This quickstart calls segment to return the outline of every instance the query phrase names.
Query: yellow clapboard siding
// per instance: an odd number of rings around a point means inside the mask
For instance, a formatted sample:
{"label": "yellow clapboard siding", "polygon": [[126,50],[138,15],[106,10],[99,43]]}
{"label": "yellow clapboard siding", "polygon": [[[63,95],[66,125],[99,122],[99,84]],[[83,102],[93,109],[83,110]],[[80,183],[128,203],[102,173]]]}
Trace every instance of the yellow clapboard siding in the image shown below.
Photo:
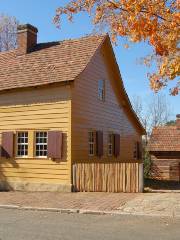
{"label": "yellow clapboard siding", "polygon": [[39,179],[37,178],[46,179],[57,179],[62,180],[60,179],[67,180],[68,180],[68,178],[67,174],[63,175],[64,174],[55,175],[57,174],[52,174],[36,173],[25,173],[27,172],[18,173],[14,171],[15,172],[0,172],[0,176],[1,175],[5,177],[17,177],[21,178],[19,177],[26,178],[35,178]]}
{"label": "yellow clapboard siding", "polygon": [[48,158],[34,158],[32,159],[28,158],[24,158],[8,159],[2,158],[0,163],[3,164],[35,164],[39,165],[44,164],[50,165],[48,164],[52,165],[65,166],[67,165],[67,161],[63,161],[57,160],[57,162],[52,160]]}
{"label": "yellow clapboard siding", "polygon": [[54,161],[50,159],[28,158],[0,159],[0,180],[7,181],[30,182],[59,183],[70,183],[71,179],[71,128],[70,130],[71,119],[69,118],[71,110],[70,88],[61,86],[62,87],[51,87],[43,89],[33,90],[24,90],[10,93],[0,94],[0,145],[2,140],[1,135],[2,131],[8,131],[29,130],[33,131],[46,130],[56,130],[63,131],[64,135],[63,150],[63,159],[61,160]]}
{"label": "yellow clapboard siding", "polygon": [[19,167],[17,168],[13,167],[15,168],[10,167],[12,168],[1,167],[0,170],[3,174],[8,173],[17,173],[22,174],[22,173],[26,174],[26,173],[28,174],[33,173],[38,174],[59,175],[57,176],[66,175],[68,174],[68,170],[67,169],[61,170],[63,169],[53,169],[49,168],[51,169],[37,168],[39,167],[34,168],[28,167],[30,168],[19,168]]}
{"label": "yellow clapboard siding", "polygon": [[16,182],[37,183],[55,184],[57,183],[58,184],[65,184],[69,183],[69,180],[62,179],[46,178],[47,179],[43,178],[32,177],[34,178],[27,177],[29,178],[25,177],[19,177],[9,176],[4,177],[4,176],[0,174],[0,177],[2,181],[6,181],[7,183],[10,182],[14,182],[12,183]]}
{"label": "yellow clapboard siding", "polygon": [[[55,123],[56,125],[59,124],[59,127],[62,123],[62,127],[66,127],[67,125],[68,118],[67,120],[67,118],[63,118],[47,119],[46,117],[42,118],[44,117],[37,119],[32,118],[34,119],[21,120],[17,120],[16,124],[15,124],[16,126],[23,125],[21,126],[29,124],[33,125],[38,124],[51,124]],[[3,122],[3,118],[0,122],[0,129],[3,125],[4,127],[4,121],[6,124],[6,126],[12,126],[13,123],[14,125],[14,123],[13,119],[9,120],[4,120]]]}
{"label": "yellow clapboard siding", "polygon": [[17,123],[13,125],[13,124],[8,125],[0,126],[0,131],[6,130],[11,131],[9,130],[22,129],[45,129],[49,130],[50,129],[54,129],[58,130],[59,129],[66,132],[68,131],[67,124],[65,123],[48,123],[44,122],[38,123],[32,123],[28,122],[30,123],[21,124],[17,124]]}
{"label": "yellow clapboard siding", "polygon": [[[23,120],[27,121],[28,120],[32,120],[32,114],[30,113],[29,113],[25,115],[20,115],[16,114],[15,116],[9,115],[10,116],[4,115],[6,116],[1,116],[1,121],[19,121]],[[33,114],[33,117],[35,119],[37,119],[41,120],[45,118],[46,119],[52,119],[52,115],[50,114],[46,114],[42,112],[43,113],[37,112]],[[67,118],[67,114],[66,112],[60,113],[56,113],[58,112],[54,113],[53,112],[53,116],[58,119],[58,118],[62,119],[66,119]],[[13,120],[12,118],[13,116]]]}
{"label": "yellow clapboard siding", "polygon": [[44,104],[37,106],[38,105],[34,105],[27,107],[11,107],[11,111],[8,107],[7,109],[0,108],[0,115],[1,113],[2,117],[7,116],[12,116],[15,112],[17,116],[22,115],[27,115],[31,114],[31,115],[35,113],[38,114],[50,114],[59,113],[63,113],[67,112],[67,103],[61,104],[57,104],[59,103],[51,105],[53,104],[43,105]]}
{"label": "yellow clapboard siding", "polygon": [[64,108],[65,112],[67,110],[66,107],[68,104],[68,99],[67,101],[59,102],[54,101],[50,103],[48,102],[42,103],[36,104],[38,103],[32,104],[25,104],[27,105],[17,104],[15,103],[11,105],[7,104],[7,107],[6,105],[2,105],[2,103],[0,103],[1,109],[0,108],[0,113],[11,113],[9,106],[11,106],[12,110],[12,112],[18,112],[16,113],[25,112],[29,112],[41,110],[45,110],[48,111],[48,109],[52,109],[63,110]]}
{"label": "yellow clapboard siding", "polygon": [[12,172],[12,169],[22,169],[26,170],[31,169],[38,169],[38,170],[40,169],[47,171],[45,170],[49,171],[47,170],[54,171],[67,171],[70,169],[67,167],[67,163],[65,166],[51,165],[39,165],[35,164],[37,165],[29,164],[19,164],[18,166],[8,165],[3,164],[0,166],[0,170],[3,169],[11,169]]}
{"label": "yellow clapboard siding", "polygon": [[34,161],[34,163],[30,162],[25,163],[23,162],[24,163],[17,161],[15,163],[11,163],[7,162],[8,163],[2,163],[0,164],[0,168],[3,167],[1,168],[5,167],[9,168],[13,167],[12,168],[16,167],[23,168],[38,168],[36,167],[48,169],[50,168],[51,169],[59,169],[64,170],[68,169],[67,164],[66,162],[66,164],[62,164],[44,163],[41,162],[37,163]]}

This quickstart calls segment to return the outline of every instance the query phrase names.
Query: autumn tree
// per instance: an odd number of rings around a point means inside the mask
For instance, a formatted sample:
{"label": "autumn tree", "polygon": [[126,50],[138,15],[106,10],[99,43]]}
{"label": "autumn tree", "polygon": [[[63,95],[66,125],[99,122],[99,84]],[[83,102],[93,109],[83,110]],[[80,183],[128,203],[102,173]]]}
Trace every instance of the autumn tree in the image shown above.
{"label": "autumn tree", "polygon": [[11,17],[3,15],[0,15],[0,52],[3,51],[7,51],[12,49],[16,47],[17,35],[17,25],[18,23],[15,17]]}
{"label": "autumn tree", "polygon": [[174,85],[171,89],[171,95],[177,95],[180,90],[180,82],[179,78],[180,72],[180,54],[179,50],[180,22],[180,0],[69,0],[65,6],[59,7],[56,11],[56,15],[53,21],[60,27],[62,15],[67,15],[69,20],[71,20],[75,14],[82,12],[87,12],[92,18],[93,24],[96,26],[103,26],[109,32],[113,42],[117,42],[117,36],[123,37],[131,42],[139,42],[144,41],[148,44],[151,45],[153,50],[151,55],[144,58],[144,63],[150,65],[155,62],[157,66],[157,71],[148,75],[151,88],[156,92],[168,85],[170,80],[174,80]]}

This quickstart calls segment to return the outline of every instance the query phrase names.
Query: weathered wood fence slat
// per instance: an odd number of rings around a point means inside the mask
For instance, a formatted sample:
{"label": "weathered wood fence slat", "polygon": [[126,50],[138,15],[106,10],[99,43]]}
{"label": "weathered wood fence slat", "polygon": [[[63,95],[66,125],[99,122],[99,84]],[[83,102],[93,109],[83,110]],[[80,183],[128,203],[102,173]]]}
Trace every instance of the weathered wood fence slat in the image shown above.
{"label": "weathered wood fence slat", "polygon": [[116,162],[114,163],[75,163],[73,166],[73,181],[74,191],[87,192],[140,192],[140,185],[139,167],[140,163],[122,163]]}

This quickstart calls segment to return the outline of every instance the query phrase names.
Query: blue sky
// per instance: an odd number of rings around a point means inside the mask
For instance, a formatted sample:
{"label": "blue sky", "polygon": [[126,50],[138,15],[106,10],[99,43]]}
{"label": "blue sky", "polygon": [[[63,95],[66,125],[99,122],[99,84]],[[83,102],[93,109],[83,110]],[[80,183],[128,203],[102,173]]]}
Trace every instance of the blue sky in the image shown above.
{"label": "blue sky", "polygon": [[[0,0],[0,14],[2,13],[7,14],[11,16],[15,16],[21,23],[30,23],[35,26],[39,29],[38,40],[40,42],[63,40],[63,39],[80,37],[92,32],[93,28],[91,24],[90,18],[85,14],[81,14],[76,17],[73,23],[69,23],[66,19],[63,19],[62,29],[57,29],[54,25],[52,21],[53,17],[55,14],[55,9],[59,6],[65,4],[68,0],[27,0],[29,1],[21,0]],[[147,78],[147,74],[151,69],[137,63],[138,59],[139,59],[147,54],[151,51],[150,47],[143,43],[134,45],[130,49],[126,49],[122,46],[124,42],[122,39],[119,39],[118,46],[114,46],[114,49],[116,56],[127,92],[131,99],[135,94],[142,97],[143,101],[147,101],[153,94],[149,87],[149,83]],[[169,103],[172,107],[173,111],[172,118],[173,119],[177,113],[180,113],[180,96],[173,97],[169,96],[169,92],[168,88],[162,92],[166,95]]]}

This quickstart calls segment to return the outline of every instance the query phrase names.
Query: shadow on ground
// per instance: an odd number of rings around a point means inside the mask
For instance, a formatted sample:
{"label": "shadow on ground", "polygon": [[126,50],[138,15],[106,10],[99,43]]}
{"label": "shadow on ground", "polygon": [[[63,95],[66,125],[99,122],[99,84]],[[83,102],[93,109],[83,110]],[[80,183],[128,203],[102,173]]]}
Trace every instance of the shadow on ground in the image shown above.
{"label": "shadow on ground", "polygon": [[180,182],[176,181],[159,180],[154,179],[145,179],[144,185],[146,189],[147,188],[158,190],[180,190]]}

